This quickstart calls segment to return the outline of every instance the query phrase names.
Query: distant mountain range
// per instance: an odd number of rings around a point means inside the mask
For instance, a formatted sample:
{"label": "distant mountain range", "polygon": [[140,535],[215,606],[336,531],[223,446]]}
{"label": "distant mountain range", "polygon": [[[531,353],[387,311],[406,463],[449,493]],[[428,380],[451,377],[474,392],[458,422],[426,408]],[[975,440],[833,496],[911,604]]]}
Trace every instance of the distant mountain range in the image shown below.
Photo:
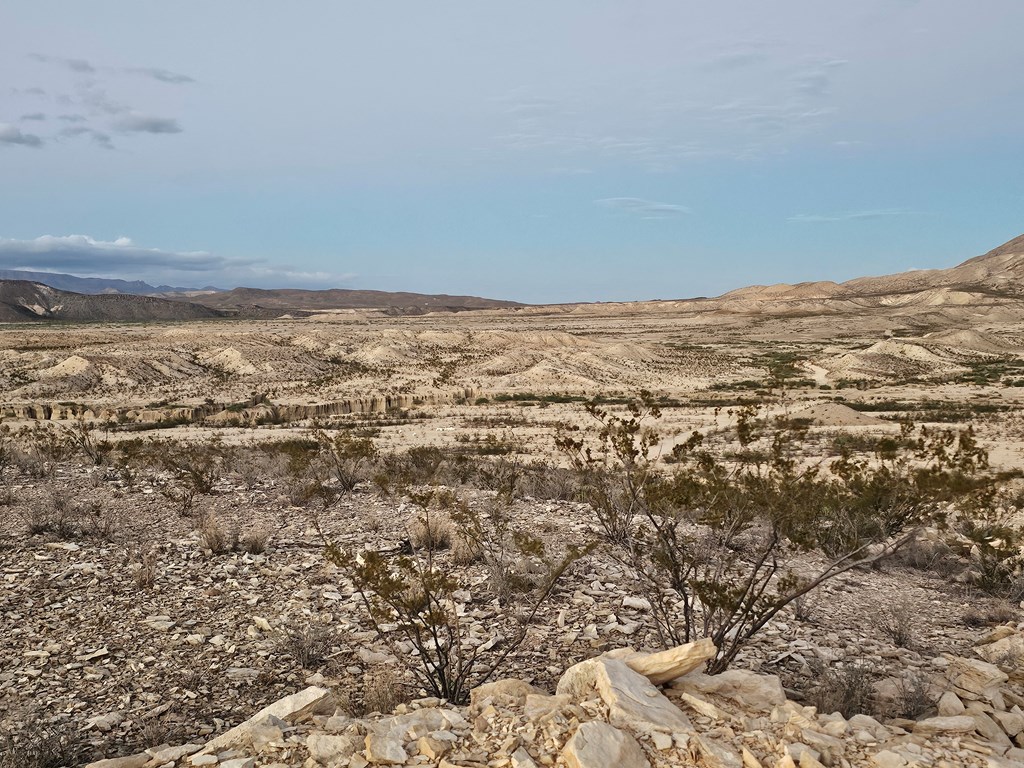
{"label": "distant mountain range", "polygon": [[197,304],[173,301],[162,298],[119,293],[97,294],[85,294],[59,290],[36,282],[24,281],[0,280],[0,322],[20,322],[53,320],[71,322],[133,322],[193,320],[220,317],[223,313]]}
{"label": "distant mountain range", "polygon": [[[240,289],[210,292],[178,290],[152,295],[113,291],[111,285],[119,283],[136,288],[147,284],[122,281],[98,281],[108,284],[104,291],[87,293],[64,290],[36,281],[4,279],[0,278],[0,322],[54,321],[81,322],[120,322],[175,321],[216,318],[238,318],[267,319],[284,315],[305,316],[319,312],[355,310],[374,311],[399,315],[412,315],[440,311],[455,312],[476,309],[519,307],[516,303],[475,297],[335,289],[319,291],[285,289],[281,290]],[[88,280],[67,275],[60,275],[71,280]],[[37,273],[48,279],[54,276],[47,273]],[[93,290],[102,286],[91,283]]]}
{"label": "distant mountain range", "polygon": [[[487,309],[517,309],[527,313],[590,311],[617,312],[623,303],[559,305],[530,307],[513,302],[474,297],[340,289],[317,290],[237,288],[229,291],[176,289],[143,283],[31,272],[36,281],[2,279],[13,272],[0,272],[0,322],[59,320],[80,322],[178,320],[224,317],[261,319],[353,310],[402,315]],[[843,283],[823,282],[745,287],[716,297],[624,304],[649,306],[651,310],[699,314],[809,317],[835,315],[867,315],[913,317],[941,326],[969,317],[1024,320],[1024,235],[950,269],[911,271],[888,276],[860,278]],[[79,286],[77,293],[58,288],[57,284]]]}
{"label": "distant mountain range", "polygon": [[[119,279],[80,277],[70,274],[0,269],[0,280],[11,280],[28,281],[43,284],[60,290],[92,295],[98,294],[115,293],[138,295],[150,295],[191,292],[197,290],[164,285],[154,286],[142,281],[127,281]],[[206,291],[216,291],[221,289],[210,287],[198,290]]]}

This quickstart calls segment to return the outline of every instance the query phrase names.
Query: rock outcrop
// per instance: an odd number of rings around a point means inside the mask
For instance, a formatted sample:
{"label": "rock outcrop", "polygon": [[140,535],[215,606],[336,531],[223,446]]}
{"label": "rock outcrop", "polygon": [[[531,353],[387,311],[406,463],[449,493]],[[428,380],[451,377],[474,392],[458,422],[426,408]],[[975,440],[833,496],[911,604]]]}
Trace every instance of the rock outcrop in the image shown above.
{"label": "rock outcrop", "polygon": [[320,768],[412,765],[445,768],[538,768],[543,765],[576,768],[660,768],[664,766],[702,766],[706,768],[934,768],[1024,766],[1024,691],[1014,682],[1020,657],[1008,652],[1024,642],[1024,634],[1009,625],[983,639],[977,654],[997,660],[944,658],[941,695],[936,708],[917,721],[893,720],[885,723],[863,714],[847,718],[788,700],[778,678],[738,669],[711,676],[698,670],[716,649],[706,640],[650,655],[623,648],[579,663],[564,671],[553,696],[519,679],[500,680],[475,689],[468,707],[455,707],[435,698],[400,705],[393,714],[356,719],[334,711],[330,691],[312,686],[269,706],[247,721],[203,744],[165,745],[138,755],[95,762],[89,768],[289,767]]}

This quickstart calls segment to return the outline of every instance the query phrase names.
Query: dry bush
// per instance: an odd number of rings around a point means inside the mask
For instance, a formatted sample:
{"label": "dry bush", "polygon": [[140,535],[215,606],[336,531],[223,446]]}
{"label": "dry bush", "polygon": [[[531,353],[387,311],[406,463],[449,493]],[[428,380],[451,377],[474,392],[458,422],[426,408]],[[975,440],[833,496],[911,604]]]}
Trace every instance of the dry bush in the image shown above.
{"label": "dry bush", "polygon": [[239,545],[239,538],[237,530],[233,530],[230,534],[222,527],[213,514],[209,514],[203,520],[200,530],[200,541],[204,548],[209,550],[214,554],[221,554],[237,550]]}
{"label": "dry bush", "polygon": [[135,564],[133,578],[135,583],[139,588],[146,589],[152,588],[156,580],[158,561],[158,551],[156,547],[151,547],[144,551],[140,550],[138,554],[138,560]]}
{"label": "dry bush", "polygon": [[409,527],[409,539],[414,548],[437,551],[450,548],[453,541],[454,527],[452,521],[447,515],[435,512],[431,514],[425,510]]}
{"label": "dry bush", "polygon": [[242,550],[250,554],[260,554],[266,551],[268,545],[270,534],[266,529],[259,527],[249,531],[241,537],[239,544]]}
{"label": "dry bush", "polygon": [[52,491],[47,500],[35,500],[27,507],[19,510],[30,535],[52,533],[61,539],[75,538],[80,532],[79,523],[82,510],[72,502],[67,494],[61,491]]}
{"label": "dry bush", "polygon": [[938,699],[927,675],[918,671],[912,671],[907,675],[901,678],[897,686],[897,696],[890,706],[889,716],[915,720],[935,708]]}
{"label": "dry bush", "polygon": [[327,627],[313,625],[300,628],[285,629],[278,645],[279,650],[290,657],[304,669],[319,669],[327,659],[336,640],[336,635]]}
{"label": "dry bush", "polygon": [[911,605],[904,600],[897,603],[879,607],[873,614],[871,620],[872,625],[889,639],[896,646],[900,648],[912,648],[914,644],[914,631],[915,617]]}
{"label": "dry bush", "polygon": [[87,745],[83,737],[70,724],[46,722],[37,716],[31,715],[25,719],[17,730],[0,734],[0,768],[62,768],[80,765],[86,755]]}
{"label": "dry bush", "polygon": [[385,667],[380,667],[370,671],[364,676],[363,691],[363,714],[374,713],[389,714],[400,704],[408,702],[409,698],[401,681],[392,669]]}
{"label": "dry bush", "polygon": [[451,542],[451,553],[452,561],[458,565],[467,565],[479,561],[483,555],[483,547],[476,541],[471,538],[461,531],[456,529]]}
{"label": "dry bush", "polygon": [[856,663],[834,668],[819,662],[812,662],[812,678],[816,681],[807,692],[807,703],[816,707],[819,712],[827,714],[838,712],[848,719],[857,714],[867,714],[874,711],[876,705],[872,671],[865,665]]}

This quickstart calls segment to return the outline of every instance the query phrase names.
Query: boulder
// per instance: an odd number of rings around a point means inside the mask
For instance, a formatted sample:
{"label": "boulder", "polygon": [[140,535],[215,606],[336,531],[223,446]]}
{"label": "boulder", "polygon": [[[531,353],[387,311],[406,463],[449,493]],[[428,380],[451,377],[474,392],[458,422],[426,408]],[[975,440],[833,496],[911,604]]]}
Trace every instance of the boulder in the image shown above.
{"label": "boulder", "polygon": [[998,693],[999,686],[1008,681],[1008,676],[993,664],[980,660],[961,658],[954,658],[946,671],[947,677],[954,687],[956,692],[960,697],[974,700],[990,698],[994,693]]}
{"label": "boulder", "polygon": [[588,699],[596,692],[609,708],[609,720],[614,726],[628,729],[639,734],[649,734],[653,732],[674,733],[692,733],[694,728],[688,718],[643,675],[634,671],[621,660],[598,657],[570,667],[563,675],[558,684],[557,691],[577,701]]}
{"label": "boulder", "polygon": [[913,729],[914,733],[924,735],[941,735],[970,733],[975,730],[976,726],[975,720],[970,716],[964,715],[948,717],[932,717],[917,722]]}
{"label": "boulder", "polygon": [[630,735],[608,724],[597,721],[590,721],[580,725],[563,749],[562,756],[567,768],[651,768],[637,740]]}
{"label": "boulder", "polygon": [[90,763],[85,768],[141,768],[147,764],[153,758],[148,754],[144,752],[139,754],[124,757],[105,759]]}

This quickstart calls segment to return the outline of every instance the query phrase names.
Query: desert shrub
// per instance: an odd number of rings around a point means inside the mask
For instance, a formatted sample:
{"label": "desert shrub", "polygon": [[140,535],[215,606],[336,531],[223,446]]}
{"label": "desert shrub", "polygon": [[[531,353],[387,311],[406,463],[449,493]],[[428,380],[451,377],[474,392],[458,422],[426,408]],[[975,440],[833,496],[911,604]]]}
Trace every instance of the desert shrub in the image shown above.
{"label": "desert shrub", "polygon": [[377,713],[386,714],[392,713],[398,705],[408,701],[409,697],[402,682],[392,669],[385,667],[379,667],[368,672],[363,679],[363,714]]}
{"label": "desert shrub", "polygon": [[239,544],[241,550],[250,554],[260,554],[266,551],[268,545],[270,534],[265,528],[255,528],[242,535]]}
{"label": "desert shrub", "polygon": [[51,491],[46,499],[38,499],[19,511],[30,535],[51,533],[61,539],[69,540],[81,537],[92,537],[106,539],[112,538],[118,524],[117,518],[113,514],[106,511],[98,501],[75,503],[65,491]]}
{"label": "desert shrub", "polygon": [[896,646],[900,648],[912,648],[914,644],[914,629],[916,618],[909,603],[903,601],[899,601],[894,604],[889,604],[876,608],[872,615],[871,624]]}
{"label": "desert shrub", "polygon": [[80,417],[70,426],[63,427],[64,440],[70,450],[78,450],[93,464],[97,466],[104,464],[114,447],[107,438],[106,432],[107,424],[102,437],[96,434],[96,428],[94,424],[88,421],[84,417]]}
{"label": "desert shrub", "polygon": [[938,701],[938,697],[927,675],[917,670],[912,670],[898,680],[895,698],[889,706],[888,716],[916,720],[935,708]]}
{"label": "desert shrub", "polygon": [[313,625],[299,628],[285,629],[277,647],[281,652],[289,656],[304,669],[318,669],[325,663],[336,641],[335,633],[323,626]]}
{"label": "desert shrub", "polygon": [[650,393],[644,392],[638,400],[627,404],[627,416],[617,416],[591,402],[585,407],[598,424],[594,441],[598,446],[591,446],[585,438],[579,439],[563,434],[557,438],[556,445],[570,460],[579,478],[582,498],[591,505],[607,538],[615,544],[623,544],[631,538],[635,519],[644,512],[643,508],[645,492],[654,478],[654,463],[649,455],[659,436],[646,422],[659,418],[661,414]]}
{"label": "desert shrub", "polygon": [[[726,668],[742,647],[792,601],[853,568],[879,563],[907,544],[925,522],[942,523],[945,509],[953,502],[965,510],[984,510],[990,502],[994,485],[985,454],[969,430],[932,432],[904,424],[902,438],[915,447],[911,456],[881,451],[874,459],[844,455],[832,462],[829,474],[801,457],[805,427],[789,420],[769,418],[753,405],[733,412],[734,424],[711,441],[698,431],[673,449],[672,472],[658,472],[651,454],[657,436],[648,423],[660,416],[653,397],[646,392],[621,415],[587,404],[596,425],[591,434],[559,437],[557,445],[569,456],[608,543],[608,551],[631,571],[639,589],[652,604],[652,617],[664,644],[673,645],[708,636],[720,650],[708,667],[712,673]],[[824,551],[829,561],[813,573],[798,576],[785,565],[794,554],[814,549]]]}
{"label": "desert shrub", "polygon": [[222,526],[213,514],[209,514],[204,518],[200,527],[200,542],[204,548],[209,550],[214,554],[222,554],[239,549],[239,535],[237,529],[229,532]]}
{"label": "desert shrub", "polygon": [[33,477],[41,478],[50,476],[59,462],[64,460],[71,455],[73,448],[64,430],[37,423],[30,427],[23,427],[14,434],[14,443],[12,453],[13,462],[23,473]]}
{"label": "desert shrub", "polygon": [[830,714],[838,712],[848,719],[857,714],[868,714],[875,711],[876,703],[873,674],[866,665],[855,663],[834,667],[818,662],[812,664],[812,679],[814,683],[806,693],[807,703],[817,708],[818,712]]}
{"label": "desert shrub", "polygon": [[71,724],[46,721],[35,714],[25,718],[18,729],[0,734],[0,768],[65,768],[80,765],[87,752],[87,744],[78,731]]}
{"label": "desert shrub", "polygon": [[[426,546],[405,555],[400,549],[388,553],[367,549],[352,552],[327,541],[326,555],[352,583],[363,604],[367,618],[380,639],[390,647],[396,658],[403,659],[416,682],[435,696],[463,704],[471,689],[491,678],[522,643],[541,608],[570,567],[582,554],[574,547],[557,556],[549,553],[541,541],[513,530],[513,539],[521,542],[544,570],[529,592],[520,596],[517,610],[490,628],[495,637],[482,644],[460,613],[456,596],[474,587],[469,577],[451,569],[428,538]],[[482,538],[488,535],[488,527],[468,505],[451,504],[450,515],[462,529],[475,529]],[[406,651],[409,645],[415,650],[412,656]],[[419,505],[426,512],[429,503]]]}
{"label": "desert shrub", "polygon": [[432,491],[425,494],[410,494],[410,498],[421,504],[419,513],[408,529],[410,542],[415,550],[420,550],[430,549],[436,551],[447,549],[451,547],[454,532],[451,518],[442,510],[431,511]]}
{"label": "desert shrub", "polygon": [[177,443],[166,440],[153,441],[148,448],[148,454],[151,461],[169,473],[181,484],[196,494],[211,494],[220,478],[229,453],[218,437],[205,442],[181,442]]}

